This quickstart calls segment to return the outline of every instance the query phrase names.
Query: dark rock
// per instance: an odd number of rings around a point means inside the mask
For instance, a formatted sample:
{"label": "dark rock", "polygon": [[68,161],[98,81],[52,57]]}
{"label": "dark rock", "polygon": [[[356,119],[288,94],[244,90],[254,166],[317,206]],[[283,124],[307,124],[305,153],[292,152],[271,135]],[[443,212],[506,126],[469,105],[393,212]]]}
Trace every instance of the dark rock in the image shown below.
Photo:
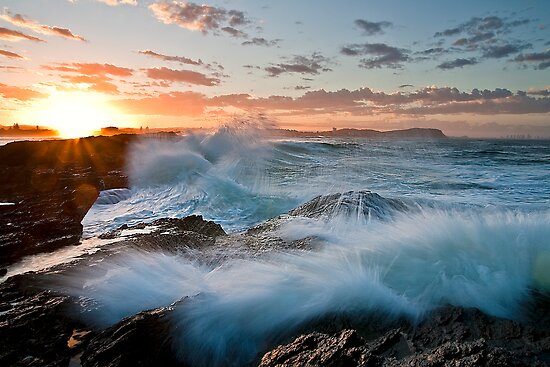
{"label": "dark rock", "polygon": [[170,334],[170,321],[169,316],[170,308],[161,308],[150,311],[146,311],[127,318],[100,333],[91,340],[81,359],[82,367],[105,367],[164,366],[185,366],[177,360],[176,355],[172,349]]}
{"label": "dark rock", "polygon": [[192,215],[181,219],[175,218],[165,218],[154,221],[152,225],[164,226],[176,228],[182,231],[188,231],[198,233],[210,237],[224,236],[226,233],[220,225],[212,221],[208,221],[203,219],[202,215]]}
{"label": "dark rock", "polygon": [[35,286],[32,275],[18,276],[10,278],[0,285],[0,366],[67,366],[71,357],[80,351],[80,348],[69,348],[68,341],[74,329],[83,326],[66,316],[70,301],[69,297],[42,290]]}
{"label": "dark rock", "polygon": [[392,218],[396,213],[408,211],[408,208],[401,200],[385,198],[375,193],[368,191],[350,191],[348,192],[319,196],[296,208],[290,211],[288,215],[295,216],[300,216],[312,218],[331,218],[338,215],[343,215],[349,217],[361,217],[367,220],[373,218],[383,220]]}
{"label": "dark rock", "polygon": [[346,330],[330,334],[314,332],[297,338],[289,344],[280,346],[265,354],[260,362],[260,366],[346,366],[367,365],[390,366],[519,366],[546,366],[550,360],[550,329],[534,324],[517,322],[484,315],[479,310],[447,307],[429,316],[424,322],[417,326],[410,325],[392,326],[378,333],[366,332],[360,329],[354,330]]}
{"label": "dark rock", "polygon": [[123,241],[118,244],[123,247],[128,245],[144,250],[158,250],[172,252],[176,252],[184,248],[202,248],[214,245],[217,237],[226,236],[226,234],[222,227],[214,222],[204,220],[201,215],[192,215],[184,218],[163,218],[156,220],[151,223],[142,223],[132,226],[125,224],[113,231],[100,235],[99,238],[104,239],[113,239],[123,237],[124,231],[141,230],[151,230],[147,233],[132,234],[125,236]]}
{"label": "dark rock", "polygon": [[333,335],[317,333],[313,333],[296,338],[292,343],[279,347],[264,355],[259,365],[263,367],[275,366],[355,366],[366,365],[373,362],[373,357],[368,351],[364,340],[358,334],[356,330],[344,330]]}
{"label": "dark rock", "polygon": [[128,183],[124,172],[126,153],[129,144],[138,137],[134,135],[119,135],[110,137],[93,137],[71,140],[60,140],[25,142],[16,142],[0,147],[0,202],[16,204],[0,206],[0,266],[6,266],[25,256],[47,251],[52,251],[63,246],[78,244],[82,233],[81,221],[96,199],[100,190],[127,187]]}

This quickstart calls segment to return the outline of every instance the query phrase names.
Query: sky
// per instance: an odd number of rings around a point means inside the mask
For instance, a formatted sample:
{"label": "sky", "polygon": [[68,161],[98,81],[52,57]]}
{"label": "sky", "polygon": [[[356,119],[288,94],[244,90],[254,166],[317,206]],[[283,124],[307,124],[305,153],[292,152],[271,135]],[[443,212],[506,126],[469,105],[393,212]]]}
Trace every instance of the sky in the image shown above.
{"label": "sky", "polygon": [[76,132],[101,126],[138,127],[212,127],[237,119],[268,119],[283,128],[313,131],[347,127],[386,130],[414,127],[437,127],[452,136],[494,137],[521,134],[550,138],[550,0],[422,1],[247,0],[197,2],[162,0],[0,0],[0,125],[20,124],[45,125]]}

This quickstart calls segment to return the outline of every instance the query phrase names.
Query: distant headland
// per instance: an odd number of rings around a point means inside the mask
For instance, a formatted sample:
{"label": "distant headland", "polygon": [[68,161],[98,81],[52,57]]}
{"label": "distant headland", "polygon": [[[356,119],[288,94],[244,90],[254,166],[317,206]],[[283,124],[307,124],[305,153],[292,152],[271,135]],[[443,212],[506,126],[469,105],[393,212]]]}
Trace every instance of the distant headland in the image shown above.
{"label": "distant headland", "polygon": [[[268,136],[285,138],[284,137],[314,138],[321,137],[346,138],[352,137],[361,138],[379,138],[402,139],[444,139],[448,137],[441,130],[432,128],[414,128],[398,130],[384,131],[369,129],[342,128],[323,131],[304,131],[288,129],[274,128],[265,130]],[[146,134],[170,132],[180,134],[210,132],[214,129],[200,128],[168,127],[164,128],[120,128],[111,126],[102,128],[93,134],[97,136],[109,136],[123,134]],[[0,136],[9,137],[61,137],[58,131],[44,127],[14,124],[10,126],[4,126],[0,125]]]}
{"label": "distant headland", "polygon": [[21,125],[16,123],[10,126],[4,126],[0,125],[0,136],[9,137],[54,137],[58,136],[58,131],[39,126]]}

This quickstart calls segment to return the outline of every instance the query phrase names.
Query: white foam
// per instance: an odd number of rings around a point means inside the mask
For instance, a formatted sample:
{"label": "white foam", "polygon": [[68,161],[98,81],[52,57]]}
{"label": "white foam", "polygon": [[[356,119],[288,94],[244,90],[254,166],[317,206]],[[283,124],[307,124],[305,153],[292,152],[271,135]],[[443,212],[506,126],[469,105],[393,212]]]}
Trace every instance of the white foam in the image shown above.
{"label": "white foam", "polygon": [[181,257],[156,254],[137,253],[100,264],[106,275],[88,281],[90,274],[83,274],[84,290],[75,285],[79,278],[73,276],[69,289],[71,293],[90,297],[103,305],[98,320],[112,322],[143,309],[162,306],[186,296],[195,297],[177,309],[174,321],[177,341],[193,364],[216,365],[226,363],[238,365],[247,362],[267,346],[305,322],[327,314],[350,314],[359,315],[382,314],[389,318],[401,316],[416,321],[434,308],[447,304],[477,308],[490,315],[512,318],[520,316],[522,303],[532,287],[548,289],[541,271],[548,262],[550,247],[550,213],[528,214],[509,212],[465,212],[433,210],[399,216],[392,222],[371,222],[365,225],[348,225],[345,220],[327,221],[299,219],[280,228],[280,234],[293,239],[311,235],[321,236],[328,244],[317,252],[283,253],[261,260],[229,260],[215,268],[206,268]]}
{"label": "white foam", "polygon": [[131,225],[164,217],[181,217],[193,214],[202,214],[205,218],[218,221],[228,230],[241,230],[291,209],[299,202],[272,187],[265,173],[265,161],[271,155],[272,145],[263,137],[261,129],[239,126],[224,126],[212,135],[192,135],[175,139],[144,139],[136,143],[130,148],[128,170],[132,189],[119,191],[110,190],[102,193],[83,221],[86,236],[97,235],[125,224]]}
{"label": "white foam", "polygon": [[129,199],[131,196],[131,190],[124,188],[119,188],[115,189],[104,190],[100,192],[98,197],[96,200],[95,205],[112,205],[125,200]]}

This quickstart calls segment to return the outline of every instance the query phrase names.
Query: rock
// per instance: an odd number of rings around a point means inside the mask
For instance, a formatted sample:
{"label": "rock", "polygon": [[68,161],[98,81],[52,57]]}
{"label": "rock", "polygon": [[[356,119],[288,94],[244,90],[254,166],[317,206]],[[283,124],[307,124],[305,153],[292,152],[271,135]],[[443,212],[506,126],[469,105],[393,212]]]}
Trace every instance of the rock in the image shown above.
{"label": "rock", "polygon": [[534,324],[517,322],[488,316],[475,309],[466,309],[450,306],[434,313],[418,326],[410,325],[395,325],[375,333],[357,329],[345,330],[331,334],[315,332],[297,337],[291,343],[280,346],[265,354],[261,359],[260,366],[342,366],[346,365],[413,366],[546,366],[550,360],[550,331],[547,327]]}
{"label": "rock", "polygon": [[21,276],[11,277],[0,285],[0,366],[67,366],[71,357],[79,352],[85,343],[77,348],[68,347],[68,341],[74,329],[83,326],[67,316],[67,310],[71,303],[69,297],[60,295],[37,288],[32,274]]}
{"label": "rock", "polygon": [[373,357],[369,353],[366,347],[364,339],[359,336],[356,330],[344,330],[333,335],[317,333],[313,333],[306,335],[302,335],[289,344],[277,348],[272,351],[265,354],[258,365],[262,367],[275,366],[355,366],[366,365],[371,362]]}
{"label": "rock", "polygon": [[203,219],[202,215],[192,215],[181,219],[175,218],[165,218],[157,220],[152,223],[153,225],[170,227],[172,228],[176,228],[182,231],[188,231],[197,233],[214,238],[226,235],[226,233],[220,225],[212,221],[208,221]]}
{"label": "rock", "polygon": [[121,321],[115,325],[103,331],[91,340],[87,348],[81,356],[82,367],[106,367],[163,366],[167,367],[176,366],[184,366],[182,362],[178,361],[171,345],[169,312],[172,308],[162,308],[154,310],[142,312]]}
{"label": "rock", "polygon": [[47,251],[52,251],[63,246],[78,244],[82,233],[81,221],[98,196],[99,190],[128,187],[128,180],[124,173],[126,162],[126,152],[131,142],[137,139],[138,135],[119,135],[108,137],[93,137],[70,140],[62,140],[14,142],[0,147],[0,202],[16,205],[0,205],[0,267],[11,264],[25,256]]}
{"label": "rock", "polygon": [[325,218],[329,219],[338,215],[343,215],[348,217],[361,218],[368,220],[372,218],[383,220],[391,219],[397,212],[404,212],[409,209],[401,200],[385,198],[375,193],[368,191],[350,191],[348,192],[319,196],[296,208],[290,211],[288,215],[295,216],[301,216],[311,218]]}
{"label": "rock", "polygon": [[[213,222],[204,220],[201,215],[192,215],[181,219],[177,218],[163,218],[156,220],[151,223],[140,223],[133,226],[129,226],[125,224],[113,231],[100,235],[99,238],[104,239],[110,239],[123,238],[122,242],[118,242],[118,247],[134,247],[143,250],[158,250],[170,252],[177,252],[185,248],[190,248],[199,249],[214,245],[217,237],[226,236],[226,233],[220,225]],[[135,230],[140,230],[135,235],[131,232]],[[125,236],[125,232],[130,233]]]}

